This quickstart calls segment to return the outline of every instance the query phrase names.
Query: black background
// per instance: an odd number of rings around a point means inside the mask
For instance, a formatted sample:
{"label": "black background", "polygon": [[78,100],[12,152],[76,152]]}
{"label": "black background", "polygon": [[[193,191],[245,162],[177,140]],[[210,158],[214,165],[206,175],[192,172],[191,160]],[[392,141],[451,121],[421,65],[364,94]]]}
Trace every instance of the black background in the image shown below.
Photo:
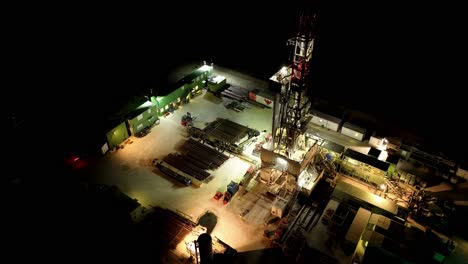
{"label": "black background", "polygon": [[64,113],[70,117],[52,125],[86,136],[86,124],[100,121],[101,114],[130,95],[148,92],[149,88],[161,89],[173,67],[188,61],[207,61],[239,69],[262,78],[267,78],[286,62],[289,52],[285,44],[287,39],[294,35],[300,4],[307,3],[308,8],[317,9],[319,13],[317,40],[314,57],[312,95],[387,118],[391,123],[427,138],[434,147],[459,158],[465,156],[457,140],[464,144],[462,126],[466,109],[463,104],[461,77],[462,68],[459,50],[461,34],[457,30],[460,26],[459,17],[449,8],[424,4],[405,5],[391,2],[375,3],[320,2],[306,1],[262,6],[240,1],[221,4],[210,2],[184,4],[180,3],[138,9],[122,6],[65,7],[55,11],[15,10],[19,12],[8,24],[7,56],[12,58],[7,75],[15,77],[6,90],[10,95],[8,111],[19,115],[30,107],[46,116]]}

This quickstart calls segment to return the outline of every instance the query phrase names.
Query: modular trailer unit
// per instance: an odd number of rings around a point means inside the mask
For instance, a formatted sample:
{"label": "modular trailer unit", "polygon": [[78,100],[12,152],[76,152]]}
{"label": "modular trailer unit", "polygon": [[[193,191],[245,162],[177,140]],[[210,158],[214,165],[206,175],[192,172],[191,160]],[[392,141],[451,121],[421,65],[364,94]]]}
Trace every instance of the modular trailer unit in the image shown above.
{"label": "modular trailer unit", "polygon": [[221,89],[225,87],[227,83],[226,80],[227,79],[223,76],[216,76],[214,77],[209,79],[208,82],[208,90],[214,93]]}
{"label": "modular trailer unit", "polygon": [[360,141],[364,141],[363,140],[366,134],[366,129],[352,124],[348,122],[345,122],[341,130],[341,134],[345,135]]}
{"label": "modular trailer unit", "polygon": [[321,112],[316,110],[312,110],[312,117],[311,122],[322,127],[329,129],[333,131],[338,131],[341,121],[342,120],[331,115],[327,114]]}
{"label": "modular trailer unit", "polygon": [[144,128],[152,126],[158,119],[158,110],[156,105],[153,105],[153,106],[137,109],[131,113],[130,113],[128,121],[129,128],[132,135],[134,135],[139,132]]}
{"label": "modular trailer unit", "polygon": [[129,137],[127,129],[125,122],[121,122],[121,123],[106,133],[106,136],[109,150],[110,149],[112,149],[120,145],[123,141]]}
{"label": "modular trailer unit", "polygon": [[159,110],[159,115],[162,115],[169,111],[175,110],[182,102],[186,102],[196,94],[204,87],[205,87],[208,77],[212,74],[213,68],[209,66],[204,65],[183,78],[171,86],[166,93],[162,93],[165,95],[155,97],[151,97],[151,101],[156,104]]}

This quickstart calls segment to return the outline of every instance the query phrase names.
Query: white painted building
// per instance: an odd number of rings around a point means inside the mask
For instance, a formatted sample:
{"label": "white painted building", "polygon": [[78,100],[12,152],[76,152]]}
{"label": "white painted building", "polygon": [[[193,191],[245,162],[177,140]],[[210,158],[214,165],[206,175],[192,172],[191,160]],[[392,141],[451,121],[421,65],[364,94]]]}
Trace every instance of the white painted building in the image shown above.
{"label": "white painted building", "polygon": [[366,133],[366,129],[352,124],[348,122],[345,122],[341,130],[341,134],[345,135],[358,140],[361,141],[363,140]]}
{"label": "white painted building", "polygon": [[340,123],[341,123],[341,119],[318,111],[316,110],[312,110],[312,117],[311,122],[322,127],[329,129],[333,131],[338,131]]}

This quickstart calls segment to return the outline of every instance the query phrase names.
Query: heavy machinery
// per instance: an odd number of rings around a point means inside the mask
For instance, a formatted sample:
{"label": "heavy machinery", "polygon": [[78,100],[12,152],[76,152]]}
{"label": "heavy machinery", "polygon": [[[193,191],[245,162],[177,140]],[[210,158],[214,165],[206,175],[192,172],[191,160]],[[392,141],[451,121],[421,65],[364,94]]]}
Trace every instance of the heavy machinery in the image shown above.
{"label": "heavy machinery", "polygon": [[220,199],[223,195],[224,194],[220,191],[217,191],[213,198],[213,199],[217,200],[221,200]]}
{"label": "heavy machinery", "polygon": [[308,98],[310,94],[310,80],[312,52],[314,47],[316,18],[318,17],[312,12],[306,11],[300,17],[297,35],[289,40],[287,44],[291,46],[291,55],[289,59],[289,64],[283,68],[270,78],[272,87],[278,92],[273,105],[274,110],[273,121],[273,147],[276,153],[280,153],[288,158],[292,156],[295,151],[298,137],[305,132],[306,126],[310,118],[308,115],[311,104]]}
{"label": "heavy machinery", "polygon": [[228,190],[224,193],[224,197],[223,204],[227,204],[235,195],[238,192],[239,188],[239,184],[233,181],[232,181],[228,184],[227,189]]}
{"label": "heavy machinery", "polygon": [[191,126],[193,121],[193,119],[190,112],[188,112],[182,116],[181,121],[181,125],[184,126]]}

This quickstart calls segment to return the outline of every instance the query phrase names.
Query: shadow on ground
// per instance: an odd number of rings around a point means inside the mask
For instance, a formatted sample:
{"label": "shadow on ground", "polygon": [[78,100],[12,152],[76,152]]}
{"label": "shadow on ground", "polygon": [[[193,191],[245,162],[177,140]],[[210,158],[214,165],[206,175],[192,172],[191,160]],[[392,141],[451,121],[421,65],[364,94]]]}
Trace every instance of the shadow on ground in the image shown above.
{"label": "shadow on ground", "polygon": [[210,234],[211,234],[213,230],[217,223],[217,217],[213,212],[207,211],[199,218],[198,222],[198,226],[199,225],[203,226],[207,228],[207,233]]}
{"label": "shadow on ground", "polygon": [[208,91],[204,94],[203,99],[204,99],[208,101],[213,103],[218,104],[222,103],[224,101],[221,98],[217,97],[210,92]]}

